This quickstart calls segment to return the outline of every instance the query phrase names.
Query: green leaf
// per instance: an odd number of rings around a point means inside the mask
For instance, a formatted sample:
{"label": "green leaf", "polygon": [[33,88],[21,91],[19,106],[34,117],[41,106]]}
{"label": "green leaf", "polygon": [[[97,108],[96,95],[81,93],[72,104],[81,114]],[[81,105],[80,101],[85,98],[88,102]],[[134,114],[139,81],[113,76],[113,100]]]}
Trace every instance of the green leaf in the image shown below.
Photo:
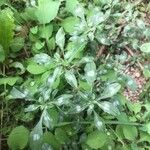
{"label": "green leaf", "polygon": [[0,2],[0,6],[1,6],[7,2],[7,0],[1,0]]}
{"label": "green leaf", "polygon": [[123,133],[126,139],[131,140],[131,141],[135,140],[138,135],[138,132],[136,127],[134,126],[129,126],[125,125],[124,127],[123,125]]}
{"label": "green leaf", "polygon": [[58,122],[59,117],[59,113],[58,113],[57,109],[53,108],[50,108],[46,110],[43,112],[43,123],[47,128],[52,129]]}
{"label": "green leaf", "polygon": [[80,53],[84,50],[86,43],[83,43],[79,45],[75,45],[77,44],[75,43],[71,42],[73,43],[69,43],[70,45],[69,49],[65,54],[64,58],[67,59],[68,63],[71,63],[74,59],[78,57],[79,53]]}
{"label": "green leaf", "polygon": [[62,22],[62,26],[65,30],[66,32],[71,33],[74,31],[75,24],[76,26],[79,22],[79,19],[75,17],[67,17],[69,18],[65,18]]}
{"label": "green leaf", "polygon": [[140,50],[145,53],[150,53],[150,43],[146,43],[144,44],[140,47]]}
{"label": "green leaf", "polygon": [[5,53],[3,48],[0,44],[0,62],[3,62],[5,59]]}
{"label": "green leaf", "polygon": [[10,99],[22,99],[26,97],[26,95],[23,91],[16,89],[18,88],[13,87],[13,88],[10,93]]}
{"label": "green leaf", "polygon": [[88,135],[86,143],[87,143],[87,146],[88,144],[91,148],[95,149],[98,149],[102,147],[103,145],[104,147],[104,143],[105,144],[107,140],[107,136],[104,132],[96,130],[96,131],[93,132]]}
{"label": "green leaf", "polygon": [[94,62],[89,62],[91,63],[87,63],[84,69],[85,73],[85,75],[86,79],[89,84],[93,84],[96,79],[96,66]]}
{"label": "green leaf", "polygon": [[1,44],[3,48],[5,53],[5,56],[7,59],[8,55],[7,57],[8,53],[11,40],[12,41],[14,33],[14,25],[15,27],[14,22],[13,15],[10,9],[5,9],[1,11],[0,14],[0,44]]}
{"label": "green leaf", "polygon": [[47,41],[48,50],[54,50],[55,48],[55,38],[53,37],[48,40]]}
{"label": "green leaf", "polygon": [[43,143],[46,143],[52,146],[55,150],[59,150],[61,146],[61,145],[54,135],[50,132],[47,132],[43,134]]}
{"label": "green leaf", "polygon": [[100,119],[100,117],[95,111],[94,116],[94,123],[95,127],[99,130],[102,130],[104,125],[102,119],[101,117]]}
{"label": "green leaf", "polygon": [[65,144],[68,140],[69,142],[69,139],[66,133],[63,129],[59,128],[56,128],[55,132],[55,136],[58,141],[62,144]]}
{"label": "green leaf", "polygon": [[66,10],[69,12],[74,13],[74,11],[79,3],[78,0],[66,0]]}
{"label": "green leaf", "polygon": [[55,103],[57,106],[66,105],[70,102],[68,101],[74,96],[70,94],[64,94],[60,96],[55,100]]}
{"label": "green leaf", "polygon": [[103,93],[102,94],[101,99],[104,99],[109,98],[113,96],[118,93],[121,88],[121,85],[118,83],[113,83],[109,85],[105,88]]}
{"label": "green leaf", "polygon": [[40,24],[44,24],[48,23],[54,19],[57,15],[59,9],[60,3],[60,1],[46,0],[39,0],[38,2],[39,4],[35,13],[36,16]]}
{"label": "green leaf", "polygon": [[102,101],[104,102],[100,102],[96,104],[105,112],[112,115],[116,116],[120,114],[120,112],[118,108],[116,107],[118,106],[116,106],[112,103],[106,101]]}
{"label": "green leaf", "polygon": [[43,25],[39,27],[39,34],[41,38],[45,38],[47,41],[52,35],[53,29],[53,25],[51,24],[47,25],[44,25],[43,27]]}
{"label": "green leaf", "polygon": [[62,51],[64,49],[65,39],[65,33],[62,27],[58,30],[58,31],[56,35],[56,43],[60,48]]}
{"label": "green leaf", "polygon": [[0,85],[7,84],[11,86],[12,86],[21,78],[17,77],[8,77],[4,78],[0,78]]}
{"label": "green leaf", "polygon": [[15,150],[21,150],[25,148],[28,142],[29,134],[28,128],[27,130],[24,126],[19,126],[15,128],[11,131],[11,132],[8,138],[8,141],[7,142],[10,149]]}
{"label": "green leaf", "polygon": [[10,47],[13,52],[17,52],[21,50],[24,46],[24,38],[18,37],[17,37],[13,39],[10,44]]}
{"label": "green leaf", "polygon": [[36,64],[29,64],[27,68],[27,71],[31,73],[32,74],[36,75],[41,74],[47,71],[46,67]]}
{"label": "green leaf", "polygon": [[75,76],[73,71],[71,70],[68,71],[67,69],[65,72],[65,78],[70,85],[75,88],[79,87],[78,86],[77,84],[77,80]]}
{"label": "green leaf", "polygon": [[29,105],[26,109],[25,107],[25,112],[31,112],[37,110],[39,107],[39,105],[31,104],[33,105]]}
{"label": "green leaf", "polygon": [[42,137],[43,133],[42,126],[42,117],[40,120],[34,128],[30,134],[30,146],[31,150],[41,150],[42,142]]}

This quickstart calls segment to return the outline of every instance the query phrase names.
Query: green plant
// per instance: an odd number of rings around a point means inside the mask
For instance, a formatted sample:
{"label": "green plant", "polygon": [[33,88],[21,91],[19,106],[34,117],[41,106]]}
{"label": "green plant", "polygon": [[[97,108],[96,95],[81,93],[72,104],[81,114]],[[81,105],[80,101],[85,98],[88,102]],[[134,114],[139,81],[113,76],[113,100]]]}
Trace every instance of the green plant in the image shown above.
{"label": "green plant", "polygon": [[[150,32],[149,25],[144,22],[143,12],[137,9],[141,2],[130,3],[132,2],[113,0],[95,0],[90,2],[73,0],[56,0],[20,1],[13,2],[9,1],[0,3],[1,7],[0,18],[6,19],[6,23],[1,26],[6,26],[6,30],[0,30],[0,62],[3,62],[1,72],[1,77],[0,81],[2,102],[1,117],[3,126],[5,120],[12,120],[9,116],[12,106],[15,115],[13,123],[9,128],[16,127],[10,134],[8,138],[8,145],[10,149],[29,149],[33,150],[64,149],[70,149],[74,150],[79,149],[104,149],[142,150],[150,148],[148,143],[150,138],[149,123],[149,96],[146,92],[141,95],[143,101],[135,103],[129,102],[123,94],[124,89],[127,85],[128,77],[122,73],[126,66],[124,64],[127,56],[126,47],[131,47],[137,53],[141,51],[145,53],[149,53],[149,44]],[[8,134],[9,129],[3,127],[2,135]],[[28,131],[24,126],[15,127],[21,124],[32,130],[29,135]],[[136,84],[132,81],[131,89],[136,89]],[[16,9],[18,3],[22,4],[22,8]],[[149,69],[147,68],[144,73],[147,78]],[[144,87],[148,91],[150,87],[149,83]],[[138,60],[134,59],[131,63],[137,64]],[[106,53],[106,57],[101,53]],[[7,37],[2,38],[5,34]],[[6,117],[2,116],[6,113]],[[17,110],[14,110],[18,106]]]}

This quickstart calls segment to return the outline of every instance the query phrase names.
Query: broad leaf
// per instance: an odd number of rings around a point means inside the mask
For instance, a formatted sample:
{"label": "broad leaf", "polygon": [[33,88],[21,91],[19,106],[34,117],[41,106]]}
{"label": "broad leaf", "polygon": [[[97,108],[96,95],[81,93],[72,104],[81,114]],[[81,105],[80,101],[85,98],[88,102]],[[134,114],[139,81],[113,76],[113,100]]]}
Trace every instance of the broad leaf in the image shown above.
{"label": "broad leaf", "polygon": [[44,24],[48,23],[54,19],[57,15],[59,9],[60,3],[60,1],[46,0],[39,0],[38,2],[39,4],[35,13],[36,16],[39,22],[39,23]]}
{"label": "broad leaf", "polygon": [[29,133],[28,129],[27,129],[23,126],[19,126],[15,128],[11,131],[11,132],[8,138],[8,141],[7,142],[10,149],[15,150],[23,150],[26,146],[28,142],[29,137]]}
{"label": "broad leaf", "polygon": [[77,86],[77,80],[72,70],[68,71],[69,70],[66,70],[65,75],[65,77],[67,81],[72,87],[77,88],[78,84]]}
{"label": "broad leaf", "polygon": [[140,47],[140,50],[145,53],[150,53],[150,43],[146,43],[144,44]]}
{"label": "broad leaf", "polygon": [[10,9],[5,9],[1,11],[0,14],[0,44],[1,44],[3,48],[5,53],[5,56],[7,59],[8,55],[7,57],[8,53],[11,40],[12,41],[14,33],[13,28],[14,30],[14,22],[13,15]]}
{"label": "broad leaf", "polygon": [[56,43],[60,48],[62,51],[64,49],[65,39],[65,33],[62,27],[58,30],[58,31],[56,35]]}
{"label": "broad leaf", "polygon": [[97,130],[93,132],[88,135],[86,143],[88,144],[86,145],[88,145],[93,149],[98,149],[102,147],[102,145],[103,147],[107,140],[107,136],[103,131],[99,131]]}

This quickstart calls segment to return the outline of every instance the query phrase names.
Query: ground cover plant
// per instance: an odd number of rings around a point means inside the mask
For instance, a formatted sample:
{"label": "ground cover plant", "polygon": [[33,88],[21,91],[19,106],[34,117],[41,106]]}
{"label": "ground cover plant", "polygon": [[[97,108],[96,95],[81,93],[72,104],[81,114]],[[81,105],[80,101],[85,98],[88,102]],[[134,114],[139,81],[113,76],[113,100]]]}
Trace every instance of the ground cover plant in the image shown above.
{"label": "ground cover plant", "polygon": [[0,107],[1,124],[0,145],[0,149],[23,150],[91,150],[95,149],[102,150],[150,150],[150,144],[150,73],[150,25],[149,17],[150,5],[148,1],[110,0],[7,0],[0,0]]}

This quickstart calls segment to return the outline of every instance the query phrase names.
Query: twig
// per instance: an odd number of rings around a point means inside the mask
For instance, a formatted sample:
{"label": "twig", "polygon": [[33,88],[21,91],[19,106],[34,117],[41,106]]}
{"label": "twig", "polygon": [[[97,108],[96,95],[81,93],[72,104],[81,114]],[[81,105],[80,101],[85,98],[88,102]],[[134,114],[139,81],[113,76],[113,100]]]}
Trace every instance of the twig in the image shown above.
{"label": "twig", "polygon": [[103,45],[99,50],[96,56],[96,60],[101,56],[106,48],[107,47]]}
{"label": "twig", "polygon": [[[135,55],[131,49],[127,46],[125,46],[125,48],[132,57],[136,56]],[[137,60],[137,62],[139,66],[141,69],[142,71],[144,68],[141,63]]]}

